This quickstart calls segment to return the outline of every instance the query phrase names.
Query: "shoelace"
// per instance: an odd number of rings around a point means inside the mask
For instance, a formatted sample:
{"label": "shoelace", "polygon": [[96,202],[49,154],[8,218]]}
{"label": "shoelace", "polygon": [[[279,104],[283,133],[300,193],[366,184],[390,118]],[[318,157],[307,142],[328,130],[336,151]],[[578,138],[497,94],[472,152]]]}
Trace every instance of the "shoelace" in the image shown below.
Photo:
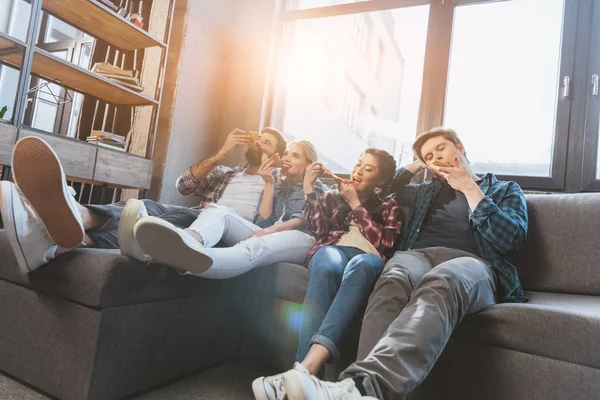
{"label": "shoelace", "polygon": [[334,382],[322,381],[317,378],[311,375],[310,378],[314,383],[316,387],[318,392],[324,399],[335,400],[353,400],[357,399],[348,383],[342,382]]}

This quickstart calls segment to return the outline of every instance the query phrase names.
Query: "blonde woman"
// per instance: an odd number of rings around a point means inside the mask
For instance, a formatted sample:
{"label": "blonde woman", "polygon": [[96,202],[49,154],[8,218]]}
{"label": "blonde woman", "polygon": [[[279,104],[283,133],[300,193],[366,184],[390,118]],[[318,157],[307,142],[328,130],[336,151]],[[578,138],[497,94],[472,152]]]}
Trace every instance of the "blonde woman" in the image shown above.
{"label": "blonde woman", "polygon": [[[179,271],[210,279],[226,279],[241,275],[257,267],[282,262],[304,264],[309,251],[315,244],[315,239],[306,229],[306,220],[303,212],[305,203],[303,185],[306,168],[317,160],[317,150],[309,141],[301,140],[289,144],[281,160],[281,165],[277,165],[277,160],[270,158],[264,160],[258,172],[264,180],[265,188],[258,206],[258,211],[253,224],[242,218],[232,209],[215,204],[204,210],[189,228],[181,229],[163,220],[153,217],[141,218],[135,226],[134,235],[139,245],[153,260],[169,265]],[[313,188],[316,192],[323,193],[324,187],[320,181],[316,181]],[[274,169],[281,166],[280,174]],[[225,247],[214,247],[219,243]]]}

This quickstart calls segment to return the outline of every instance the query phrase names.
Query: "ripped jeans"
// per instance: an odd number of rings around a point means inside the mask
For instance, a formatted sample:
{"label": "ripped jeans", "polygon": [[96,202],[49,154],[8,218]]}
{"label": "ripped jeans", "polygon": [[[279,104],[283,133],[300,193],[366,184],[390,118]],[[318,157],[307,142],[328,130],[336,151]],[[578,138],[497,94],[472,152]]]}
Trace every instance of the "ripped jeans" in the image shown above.
{"label": "ripped jeans", "polygon": [[[309,251],[314,246],[315,240],[311,235],[295,230],[279,232],[260,237],[250,237],[254,231],[260,230],[261,228],[240,217],[234,210],[227,207],[215,204],[202,211],[197,219],[189,228],[197,232],[202,236],[207,253],[213,260],[213,264],[210,269],[203,273],[194,275],[209,279],[226,279],[238,276],[258,267],[280,262],[286,262],[304,265]],[[213,247],[220,242],[227,247]]]}

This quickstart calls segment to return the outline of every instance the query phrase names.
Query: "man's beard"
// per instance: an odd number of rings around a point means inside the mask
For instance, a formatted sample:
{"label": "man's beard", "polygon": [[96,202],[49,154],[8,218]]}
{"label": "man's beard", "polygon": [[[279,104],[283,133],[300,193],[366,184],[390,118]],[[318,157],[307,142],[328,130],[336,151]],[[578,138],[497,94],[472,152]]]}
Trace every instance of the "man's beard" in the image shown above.
{"label": "man's beard", "polygon": [[249,164],[253,166],[260,166],[262,163],[262,158],[263,152],[259,150],[251,149],[249,149],[245,154],[245,156]]}

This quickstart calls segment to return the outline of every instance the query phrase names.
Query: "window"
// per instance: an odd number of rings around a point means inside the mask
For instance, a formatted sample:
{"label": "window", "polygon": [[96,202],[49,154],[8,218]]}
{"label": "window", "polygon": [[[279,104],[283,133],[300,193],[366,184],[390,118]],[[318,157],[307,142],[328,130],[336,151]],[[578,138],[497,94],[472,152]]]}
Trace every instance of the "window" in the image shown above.
{"label": "window", "polygon": [[550,177],[558,108],[559,86],[564,0],[543,0],[543,5],[541,0],[518,0],[457,7],[455,11],[444,124],[458,131],[466,148],[475,172],[494,172],[498,174]]}
{"label": "window", "polygon": [[354,83],[349,79],[347,79],[345,90],[345,92],[342,118],[344,121],[353,131],[358,132],[359,129],[358,124],[358,120],[361,110],[362,96],[356,88]]}
{"label": "window", "polygon": [[[286,62],[281,63],[276,86],[268,101],[273,102],[268,122],[279,127],[290,137],[312,140],[334,172],[347,172],[358,154],[369,144],[380,146],[393,153],[401,165],[412,159],[411,146],[417,133],[442,125],[456,130],[462,139],[476,173],[493,172],[501,179],[514,180],[526,189],[574,192],[600,190],[600,0],[484,0],[422,1],[430,5],[414,6],[415,0],[369,1],[291,1],[283,19],[285,28],[281,55],[284,60],[294,53],[297,60],[315,65],[320,58],[312,56],[320,46],[332,49],[333,56],[316,69],[329,71],[326,79],[319,72],[308,77],[306,69],[293,71]],[[319,79],[327,80],[331,107],[324,112],[312,106],[309,91]],[[313,49],[301,49],[300,43],[311,41]],[[354,83],[355,93],[347,87],[346,76]],[[339,138],[344,138],[344,152],[339,151]],[[358,135],[348,135],[355,129]],[[359,103],[356,93],[362,96]]]}
{"label": "window", "polygon": [[[411,158],[409,149],[416,132],[421,91],[429,6],[419,6],[359,14],[344,15],[321,18],[304,18],[286,23],[275,90],[269,123],[280,128],[288,140],[307,139],[319,149],[321,161],[337,173],[349,173],[361,152],[372,143],[376,143],[395,157],[405,161]],[[358,32],[370,23],[371,39],[374,44],[381,42],[386,46],[385,62],[388,72],[385,86],[378,82],[376,66],[379,57],[376,44],[370,53],[367,45],[364,53],[357,50]],[[356,36],[349,35],[347,29],[350,16],[356,23]]]}
{"label": "window", "polygon": [[26,41],[28,27],[31,9],[31,4],[24,0],[2,0],[0,3],[0,31],[9,35],[22,41]]}
{"label": "window", "polygon": [[353,40],[357,47],[362,53],[366,52],[367,43],[369,32],[370,27],[365,15],[363,14],[355,14],[350,16],[351,24],[351,35]]}
{"label": "window", "polygon": [[379,42],[376,69],[376,76],[380,83],[384,81],[383,77],[385,65],[385,47],[382,41],[380,40]]}

